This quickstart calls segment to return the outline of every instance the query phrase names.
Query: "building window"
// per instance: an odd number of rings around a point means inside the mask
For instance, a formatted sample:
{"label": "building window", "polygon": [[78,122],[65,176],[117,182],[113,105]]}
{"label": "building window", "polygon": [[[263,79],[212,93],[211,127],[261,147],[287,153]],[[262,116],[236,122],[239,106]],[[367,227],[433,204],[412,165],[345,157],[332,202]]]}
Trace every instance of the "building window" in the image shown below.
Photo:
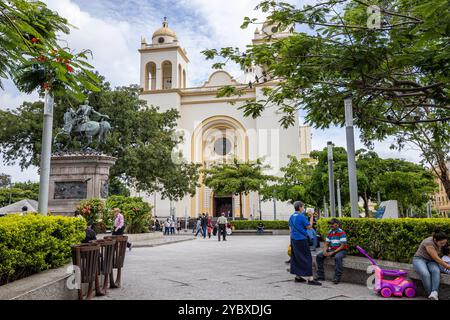
{"label": "building window", "polygon": [[231,151],[232,145],[230,141],[226,138],[224,137],[216,140],[214,144],[214,151],[217,155],[222,156],[224,156],[230,153]]}
{"label": "building window", "polygon": [[169,61],[164,61],[162,65],[163,85],[163,89],[171,89],[172,87],[172,63]]}

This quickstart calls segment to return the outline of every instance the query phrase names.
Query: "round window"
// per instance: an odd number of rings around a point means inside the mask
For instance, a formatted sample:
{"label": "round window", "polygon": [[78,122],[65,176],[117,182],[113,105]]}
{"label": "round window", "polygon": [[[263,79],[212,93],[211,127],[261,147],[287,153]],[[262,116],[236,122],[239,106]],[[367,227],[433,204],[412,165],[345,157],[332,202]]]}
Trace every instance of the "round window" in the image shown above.
{"label": "round window", "polygon": [[230,153],[231,151],[232,146],[230,141],[226,138],[220,138],[216,140],[214,144],[214,152],[219,155],[222,156],[224,156]]}
{"label": "round window", "polygon": [[165,40],[164,37],[160,37],[158,40],[159,43],[164,43]]}

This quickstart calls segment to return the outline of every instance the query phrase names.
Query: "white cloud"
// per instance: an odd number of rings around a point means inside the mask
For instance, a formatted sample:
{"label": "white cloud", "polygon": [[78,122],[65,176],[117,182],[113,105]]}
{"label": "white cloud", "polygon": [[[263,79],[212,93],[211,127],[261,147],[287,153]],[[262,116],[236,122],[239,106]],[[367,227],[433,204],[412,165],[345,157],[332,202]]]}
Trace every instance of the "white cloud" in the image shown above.
{"label": "white cloud", "polygon": [[64,40],[67,40],[69,47],[78,51],[85,49],[90,49],[93,53],[92,65],[114,85],[127,85],[133,83],[138,83],[139,77],[139,58],[137,52],[138,41],[139,37],[135,35],[129,23],[125,20],[115,20],[102,17],[100,11],[98,17],[94,17],[89,13],[84,11],[76,4],[69,0],[46,0],[48,7],[56,11],[62,16],[68,19],[69,23],[75,26],[77,29],[72,29],[70,35],[63,35]]}

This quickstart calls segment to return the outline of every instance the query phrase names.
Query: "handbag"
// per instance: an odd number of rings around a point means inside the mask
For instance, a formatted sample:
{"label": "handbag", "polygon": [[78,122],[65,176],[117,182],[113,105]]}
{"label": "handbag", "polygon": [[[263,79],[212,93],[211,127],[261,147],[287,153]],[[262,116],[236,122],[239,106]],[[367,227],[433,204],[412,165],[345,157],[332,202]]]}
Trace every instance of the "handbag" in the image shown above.
{"label": "handbag", "polygon": [[217,234],[217,227],[216,225],[213,229],[213,235],[216,236]]}

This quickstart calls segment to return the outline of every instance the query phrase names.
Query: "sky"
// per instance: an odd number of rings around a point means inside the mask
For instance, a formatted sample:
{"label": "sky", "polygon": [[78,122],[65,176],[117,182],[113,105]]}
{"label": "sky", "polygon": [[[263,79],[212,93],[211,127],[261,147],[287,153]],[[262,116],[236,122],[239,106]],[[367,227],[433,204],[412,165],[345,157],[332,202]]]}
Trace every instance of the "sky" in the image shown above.
{"label": "sky", "polygon": [[[142,36],[150,43],[152,33],[161,26],[163,17],[168,17],[169,27],[175,31],[181,44],[187,51],[190,62],[188,69],[188,86],[201,86],[212,71],[210,61],[206,61],[200,52],[205,49],[231,46],[243,49],[251,42],[255,27],[251,26],[246,29],[240,29],[244,16],[264,19],[264,14],[253,10],[260,0],[126,0],[42,0],[51,8],[67,19],[74,27],[70,34],[63,37],[74,50],[90,49],[93,54],[92,65],[114,86],[126,85],[139,83],[139,55],[138,51]],[[312,150],[322,150],[330,139],[337,146],[346,146],[345,128],[332,128],[325,130],[313,130]],[[5,89],[0,92],[0,109],[15,109],[24,101],[34,101],[38,99],[37,94],[28,95],[18,92],[11,82],[5,81]],[[400,153],[389,148],[391,140],[375,144],[375,150],[382,157],[402,158],[414,162],[420,162],[420,155],[418,151],[408,147]],[[12,176],[12,181],[39,181],[39,175],[35,167],[22,171],[18,165],[5,166],[0,156],[0,171]],[[225,68],[235,77],[239,77],[243,72],[232,65]],[[289,0],[288,2],[301,6],[315,0]],[[356,128],[356,148],[364,147],[358,138],[359,133]]]}

